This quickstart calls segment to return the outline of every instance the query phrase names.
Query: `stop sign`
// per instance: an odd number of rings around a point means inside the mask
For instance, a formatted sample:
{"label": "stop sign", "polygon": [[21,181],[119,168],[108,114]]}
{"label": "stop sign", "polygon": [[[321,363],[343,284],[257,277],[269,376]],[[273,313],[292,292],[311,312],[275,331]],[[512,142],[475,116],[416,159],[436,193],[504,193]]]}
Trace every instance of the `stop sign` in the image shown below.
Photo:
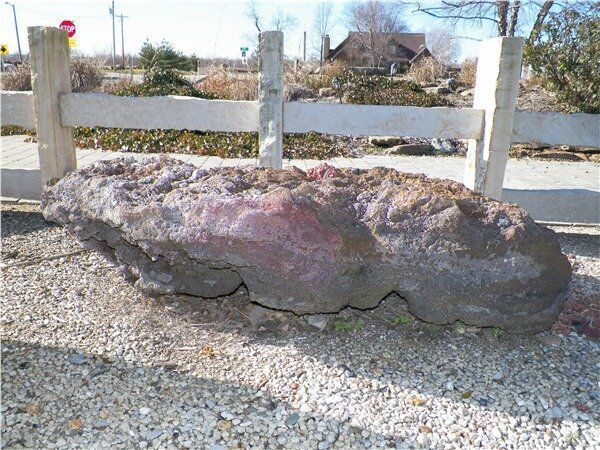
{"label": "stop sign", "polygon": [[66,30],[68,34],[69,39],[70,38],[74,36],[76,32],[76,28],[74,23],[72,21],[68,20],[63,20],[59,26],[59,28]]}

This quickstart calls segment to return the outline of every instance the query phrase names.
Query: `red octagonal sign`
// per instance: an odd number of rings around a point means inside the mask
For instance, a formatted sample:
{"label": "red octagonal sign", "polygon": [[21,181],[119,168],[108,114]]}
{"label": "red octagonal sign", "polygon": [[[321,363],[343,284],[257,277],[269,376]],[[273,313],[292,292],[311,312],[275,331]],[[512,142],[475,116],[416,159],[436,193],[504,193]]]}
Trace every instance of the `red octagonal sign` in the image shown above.
{"label": "red octagonal sign", "polygon": [[70,38],[74,36],[76,32],[76,28],[75,25],[72,21],[68,20],[63,20],[65,21],[62,21],[59,27],[60,28],[66,30],[68,34],[69,39]]}

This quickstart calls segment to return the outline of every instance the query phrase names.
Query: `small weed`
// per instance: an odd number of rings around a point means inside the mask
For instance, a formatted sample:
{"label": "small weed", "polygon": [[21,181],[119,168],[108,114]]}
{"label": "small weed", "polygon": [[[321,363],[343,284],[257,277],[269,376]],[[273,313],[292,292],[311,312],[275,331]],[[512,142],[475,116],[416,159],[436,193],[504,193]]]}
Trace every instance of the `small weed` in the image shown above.
{"label": "small weed", "polygon": [[497,339],[501,337],[504,333],[504,331],[502,329],[498,328],[494,328],[493,331],[493,337]]}
{"label": "small weed", "polygon": [[472,395],[472,391],[468,390],[465,391],[461,393],[461,398],[463,399],[467,399],[471,397]]}
{"label": "small weed", "polygon": [[413,318],[409,316],[404,315],[400,315],[394,318],[394,323],[397,325],[406,325],[413,322]]}
{"label": "small weed", "polygon": [[353,330],[357,330],[361,327],[359,322],[355,322],[342,320],[338,320],[333,323],[333,327],[335,331],[344,332],[352,331]]}
{"label": "small weed", "polygon": [[202,356],[209,358],[212,358],[216,356],[216,352],[213,347],[208,346],[206,346],[202,348],[201,352]]}
{"label": "small weed", "polygon": [[458,333],[461,334],[465,333],[466,329],[465,324],[460,321],[455,321],[452,325],[452,327],[453,331]]}
{"label": "small weed", "polygon": [[413,397],[410,399],[410,403],[414,406],[422,406],[426,404],[427,400],[427,399],[420,397]]}

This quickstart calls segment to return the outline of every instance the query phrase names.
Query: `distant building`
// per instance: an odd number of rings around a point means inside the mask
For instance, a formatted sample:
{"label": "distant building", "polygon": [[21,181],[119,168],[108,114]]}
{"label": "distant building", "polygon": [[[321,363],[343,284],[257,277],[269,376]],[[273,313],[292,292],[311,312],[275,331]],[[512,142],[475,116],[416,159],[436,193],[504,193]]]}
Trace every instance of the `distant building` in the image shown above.
{"label": "distant building", "polygon": [[353,67],[380,67],[388,69],[392,63],[396,63],[397,67],[407,67],[414,62],[431,54],[426,45],[424,33],[381,33],[355,32],[351,31],[345,39],[334,49],[330,49],[330,40],[328,35],[323,38],[323,46],[324,60],[328,62],[342,61],[347,65]]}

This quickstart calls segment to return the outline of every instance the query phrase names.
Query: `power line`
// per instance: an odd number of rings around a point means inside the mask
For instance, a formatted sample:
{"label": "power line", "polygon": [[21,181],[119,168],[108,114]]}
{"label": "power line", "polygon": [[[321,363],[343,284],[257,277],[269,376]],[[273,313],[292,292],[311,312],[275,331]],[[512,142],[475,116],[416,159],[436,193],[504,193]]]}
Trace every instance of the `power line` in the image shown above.
{"label": "power line", "polygon": [[227,6],[227,2],[225,2],[222,9],[219,19],[215,41],[213,51],[213,58],[214,58],[216,54],[216,50],[219,38],[221,27],[223,17],[225,10]]}
{"label": "power line", "polygon": [[[62,17],[65,15],[63,14],[58,14],[39,11],[28,9],[30,8],[24,8],[21,6],[14,6],[12,7],[22,11],[26,11],[32,13],[42,15],[58,17]],[[73,17],[78,19],[87,18],[93,18],[106,17],[103,15],[81,16],[79,16],[70,14],[70,17]],[[6,3],[12,5],[11,3],[5,2]]]}

